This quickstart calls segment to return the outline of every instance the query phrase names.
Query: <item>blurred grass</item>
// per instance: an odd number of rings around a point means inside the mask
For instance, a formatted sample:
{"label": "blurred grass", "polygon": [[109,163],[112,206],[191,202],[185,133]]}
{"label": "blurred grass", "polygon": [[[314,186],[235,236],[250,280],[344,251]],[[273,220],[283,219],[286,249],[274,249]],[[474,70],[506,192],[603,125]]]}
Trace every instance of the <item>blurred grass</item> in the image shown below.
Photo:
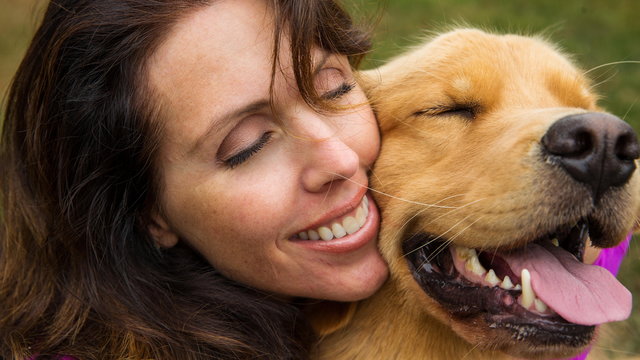
{"label": "blurred grass", "polygon": [[[365,22],[372,18],[376,23],[374,50],[364,67],[374,67],[390,57],[399,53],[408,45],[417,43],[420,34],[445,29],[456,23],[465,23],[471,26],[499,31],[532,34],[543,32],[568,52],[575,55],[575,60],[585,69],[616,61],[640,61],[640,0],[575,0],[571,1],[549,0],[390,0],[381,2],[370,0],[344,0],[355,15]],[[3,101],[5,91],[40,17],[44,0],[0,0],[0,89]],[[640,130],[640,63],[609,66],[590,74],[598,85],[597,89],[603,96],[601,105],[629,122],[636,130]],[[621,270],[620,279],[636,296],[634,300],[634,312],[630,320],[610,326],[603,351],[607,357],[613,358],[617,355],[640,355],[640,250],[638,239],[634,239],[628,256]]]}
{"label": "blurred grass", "polygon": [[42,11],[41,11],[44,1],[36,0],[0,0],[0,92],[4,104],[5,94],[11,79],[26,49],[28,42],[34,31]]}

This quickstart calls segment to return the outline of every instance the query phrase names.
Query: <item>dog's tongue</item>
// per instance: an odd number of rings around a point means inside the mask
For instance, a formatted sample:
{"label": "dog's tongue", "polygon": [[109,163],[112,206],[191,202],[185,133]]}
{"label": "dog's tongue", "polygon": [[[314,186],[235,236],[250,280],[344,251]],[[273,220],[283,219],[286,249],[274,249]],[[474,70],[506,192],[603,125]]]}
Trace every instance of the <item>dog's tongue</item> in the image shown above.
{"label": "dog's tongue", "polygon": [[513,253],[501,255],[508,263],[512,270],[518,274],[525,268],[531,273],[531,283],[537,297],[567,321],[583,325],[595,325],[607,322],[624,320],[630,316],[632,300],[631,293],[607,270],[597,265],[587,265],[577,260],[573,255],[559,247],[530,244],[526,248]]}

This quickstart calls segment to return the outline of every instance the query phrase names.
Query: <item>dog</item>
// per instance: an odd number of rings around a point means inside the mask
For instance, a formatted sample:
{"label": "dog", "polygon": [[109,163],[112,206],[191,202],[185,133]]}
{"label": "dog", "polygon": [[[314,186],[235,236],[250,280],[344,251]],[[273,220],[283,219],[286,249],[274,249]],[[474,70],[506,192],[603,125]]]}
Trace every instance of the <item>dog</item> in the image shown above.
{"label": "dog", "polygon": [[473,29],[461,29],[440,35],[377,69],[363,72],[361,82],[378,117],[382,138],[381,153],[373,168],[371,182],[382,217],[379,246],[391,270],[388,282],[369,299],[316,315],[315,325],[322,337],[313,356],[318,359],[445,359],[560,358],[578,355],[594,341],[598,324],[625,319],[631,312],[631,294],[605,268],[584,264],[594,260],[593,249],[617,246],[635,226],[640,209],[640,179],[635,167],[640,151],[634,130],[622,120],[602,110],[587,78],[565,55],[544,39],[514,35],[497,35]]}

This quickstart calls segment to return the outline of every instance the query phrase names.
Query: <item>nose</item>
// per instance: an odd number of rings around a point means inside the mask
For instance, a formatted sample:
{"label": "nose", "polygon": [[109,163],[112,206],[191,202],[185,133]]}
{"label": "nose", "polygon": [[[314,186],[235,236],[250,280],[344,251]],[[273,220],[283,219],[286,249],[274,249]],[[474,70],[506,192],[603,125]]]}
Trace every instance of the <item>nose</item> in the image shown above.
{"label": "nose", "polygon": [[554,123],[548,130],[541,141],[544,148],[564,169],[573,179],[586,185],[590,190],[596,204],[600,198],[609,188],[625,185],[636,168],[635,161],[640,155],[640,147],[635,133],[629,125],[620,119],[612,115],[603,113],[583,113],[564,117]]}
{"label": "nose", "polygon": [[305,160],[305,167],[303,171],[302,178],[303,186],[307,191],[314,192],[328,191],[335,181],[344,181],[353,177],[357,172],[360,166],[360,158],[356,152],[338,137],[332,136],[324,139],[309,139],[303,144]]}

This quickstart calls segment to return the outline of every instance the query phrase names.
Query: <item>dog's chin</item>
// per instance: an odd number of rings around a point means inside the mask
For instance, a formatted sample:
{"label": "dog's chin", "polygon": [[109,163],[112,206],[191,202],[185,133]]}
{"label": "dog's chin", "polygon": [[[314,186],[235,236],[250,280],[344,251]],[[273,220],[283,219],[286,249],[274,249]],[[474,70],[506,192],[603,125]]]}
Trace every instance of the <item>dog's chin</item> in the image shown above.
{"label": "dog's chin", "polygon": [[[440,307],[444,315],[442,320],[448,323],[456,333],[476,348],[501,351],[513,356],[529,358],[556,358],[573,356],[585,349],[594,338],[596,327],[569,322],[549,308],[524,307],[522,303],[523,295],[519,274],[514,274],[506,263],[500,259],[500,254],[519,249],[495,249],[473,250],[485,269],[494,268],[500,280],[509,274],[515,286],[499,284],[490,285],[476,278],[470,279],[460,267],[456,247],[444,239],[425,233],[419,233],[407,238],[403,243],[403,251],[413,277],[427,296]],[[558,246],[582,261],[585,244],[588,238],[588,222],[584,220],[572,226],[566,226],[531,242],[541,246]]]}

